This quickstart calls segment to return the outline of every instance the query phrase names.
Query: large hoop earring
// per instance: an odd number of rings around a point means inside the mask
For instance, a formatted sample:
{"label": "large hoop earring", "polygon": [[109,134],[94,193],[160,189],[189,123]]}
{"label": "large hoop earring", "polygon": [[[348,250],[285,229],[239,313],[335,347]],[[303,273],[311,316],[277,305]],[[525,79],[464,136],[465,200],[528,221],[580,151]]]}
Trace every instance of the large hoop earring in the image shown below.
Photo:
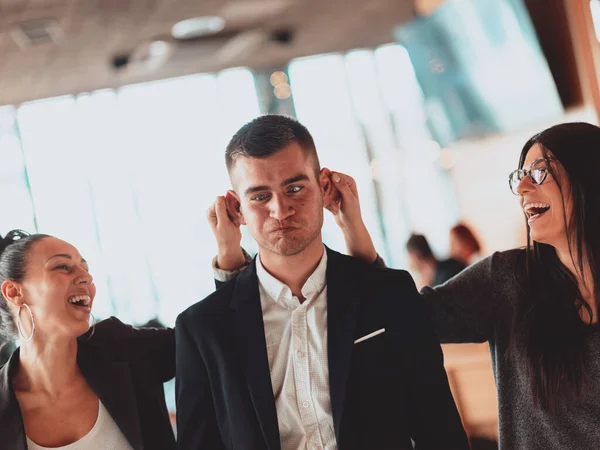
{"label": "large hoop earring", "polygon": [[[33,337],[35,332],[35,325],[34,318],[32,312],[30,308],[27,304],[24,303],[23,305],[19,306],[19,308],[17,314],[17,326],[21,339],[26,342],[30,341]],[[32,330],[30,336],[27,338],[23,332],[21,323],[20,314],[21,309],[24,305],[25,306],[30,315],[31,325]]]}
{"label": "large hoop earring", "polygon": [[96,323],[97,322],[95,317],[90,310],[90,315],[92,318],[92,324],[90,327],[92,330],[88,338],[89,339],[94,335]]}

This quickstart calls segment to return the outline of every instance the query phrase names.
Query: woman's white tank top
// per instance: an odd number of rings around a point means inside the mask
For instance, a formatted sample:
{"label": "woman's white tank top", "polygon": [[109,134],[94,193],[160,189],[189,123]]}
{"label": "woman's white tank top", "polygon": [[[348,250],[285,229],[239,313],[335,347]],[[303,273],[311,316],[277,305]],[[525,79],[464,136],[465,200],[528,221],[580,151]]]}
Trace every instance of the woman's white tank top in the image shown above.
{"label": "woman's white tank top", "polygon": [[28,450],[120,450],[132,450],[132,448],[104,406],[100,400],[97,420],[93,427],[84,437],[73,443],[65,446],[52,448],[39,446],[27,437],[27,446]]}

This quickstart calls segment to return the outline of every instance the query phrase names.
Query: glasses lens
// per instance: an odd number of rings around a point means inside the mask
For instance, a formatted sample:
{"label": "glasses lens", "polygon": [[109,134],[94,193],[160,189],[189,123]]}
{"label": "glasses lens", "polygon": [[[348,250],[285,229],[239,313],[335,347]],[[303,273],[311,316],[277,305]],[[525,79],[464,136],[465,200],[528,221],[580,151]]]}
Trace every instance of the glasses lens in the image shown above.
{"label": "glasses lens", "polygon": [[509,183],[511,191],[515,194],[517,194],[517,188],[522,178],[522,171],[518,170],[514,170],[509,176]]}
{"label": "glasses lens", "polygon": [[531,173],[531,177],[535,184],[540,185],[544,181],[546,173],[546,169],[544,168],[536,168],[531,170],[530,175]]}

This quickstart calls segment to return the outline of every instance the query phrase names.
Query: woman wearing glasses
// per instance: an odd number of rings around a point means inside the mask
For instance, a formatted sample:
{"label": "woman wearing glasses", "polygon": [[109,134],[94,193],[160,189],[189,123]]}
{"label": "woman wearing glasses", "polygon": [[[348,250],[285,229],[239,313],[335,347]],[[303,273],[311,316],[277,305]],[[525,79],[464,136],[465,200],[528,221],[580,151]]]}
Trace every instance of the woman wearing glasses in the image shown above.
{"label": "woman wearing glasses", "polygon": [[[586,123],[568,123],[552,127],[531,138],[522,149],[518,167],[509,177],[510,188],[519,199],[525,218],[529,237],[527,248],[496,253],[467,269],[443,285],[435,288],[424,288],[421,293],[429,308],[434,326],[442,343],[460,343],[489,342],[497,387],[499,404],[499,439],[501,449],[599,449],[600,445],[600,328],[598,322],[598,304],[600,297],[600,128]],[[337,184],[344,204],[358,206],[350,178],[343,177]],[[360,219],[342,227],[348,242],[365,227]],[[360,249],[363,255],[372,254],[372,250]],[[357,217],[356,211],[346,216]]]}

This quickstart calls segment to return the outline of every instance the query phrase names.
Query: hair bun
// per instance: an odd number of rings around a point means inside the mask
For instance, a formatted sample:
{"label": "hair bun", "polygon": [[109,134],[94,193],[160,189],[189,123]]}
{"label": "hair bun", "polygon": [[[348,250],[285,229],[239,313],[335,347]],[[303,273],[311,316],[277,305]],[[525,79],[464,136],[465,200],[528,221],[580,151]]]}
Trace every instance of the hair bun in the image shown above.
{"label": "hair bun", "polygon": [[0,238],[0,254],[2,254],[6,248],[15,242],[21,239],[29,236],[30,234],[22,230],[17,229],[9,231],[4,238]]}

